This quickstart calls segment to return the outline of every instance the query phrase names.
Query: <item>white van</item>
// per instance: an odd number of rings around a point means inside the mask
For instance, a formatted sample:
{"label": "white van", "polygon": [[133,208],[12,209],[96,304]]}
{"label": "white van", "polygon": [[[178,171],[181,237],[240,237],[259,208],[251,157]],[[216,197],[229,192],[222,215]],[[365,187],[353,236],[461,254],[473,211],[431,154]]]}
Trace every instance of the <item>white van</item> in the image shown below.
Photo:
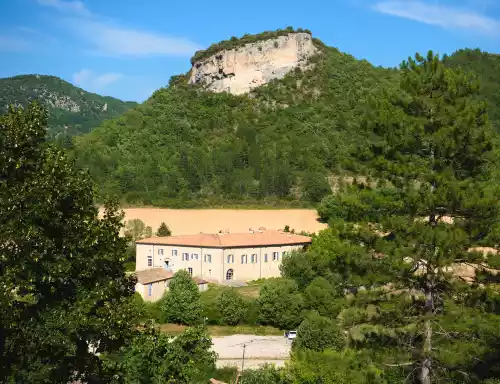
{"label": "white van", "polygon": [[297,331],[293,330],[295,331],[289,331],[285,332],[284,337],[285,337],[289,340],[291,340],[291,341],[295,339],[297,335]]}

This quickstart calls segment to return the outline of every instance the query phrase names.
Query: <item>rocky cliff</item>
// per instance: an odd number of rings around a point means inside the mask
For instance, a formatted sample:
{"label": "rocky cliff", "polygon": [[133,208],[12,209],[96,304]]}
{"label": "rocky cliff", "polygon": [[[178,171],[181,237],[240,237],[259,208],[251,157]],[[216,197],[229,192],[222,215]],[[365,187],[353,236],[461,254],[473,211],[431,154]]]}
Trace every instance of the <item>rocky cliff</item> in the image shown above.
{"label": "rocky cliff", "polygon": [[302,69],[307,67],[309,58],[318,52],[313,43],[311,35],[307,33],[289,33],[287,35],[244,45],[238,48],[227,50],[222,50],[211,56],[193,63],[189,83],[203,85],[209,90],[216,92],[229,92],[233,94],[244,94],[254,88],[265,84],[274,79],[281,79],[289,72],[298,67]]}

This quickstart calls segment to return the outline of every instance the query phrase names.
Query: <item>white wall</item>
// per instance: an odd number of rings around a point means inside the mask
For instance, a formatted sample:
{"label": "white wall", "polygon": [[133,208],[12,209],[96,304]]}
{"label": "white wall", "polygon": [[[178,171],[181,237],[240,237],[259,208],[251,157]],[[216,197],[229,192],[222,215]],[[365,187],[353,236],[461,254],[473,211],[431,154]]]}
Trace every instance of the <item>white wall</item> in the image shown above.
{"label": "white wall", "polygon": [[[301,249],[303,245],[291,245],[271,247],[241,248],[222,249],[217,248],[184,247],[141,244],[137,244],[136,252],[137,252],[136,270],[142,270],[150,268],[165,267],[165,261],[169,261],[169,269],[175,272],[181,269],[187,270],[192,267],[193,276],[197,276],[220,281],[225,280],[227,270],[231,268],[234,272],[234,280],[246,281],[260,279],[258,278],[279,277],[280,273],[279,267],[283,257],[283,252],[290,252],[296,249]],[[153,260],[153,267],[147,267],[147,256],[152,254]],[[234,255],[234,263],[228,263],[227,255]],[[257,258],[255,263],[250,262],[252,254],[256,254]],[[241,259],[242,255],[247,255],[246,263],[241,264]],[[273,260],[273,252],[278,252],[279,257],[278,260]],[[187,253],[190,257],[186,260],[182,259],[182,253]],[[211,263],[204,257],[211,254]],[[173,256],[173,250],[177,250],[177,255]],[[158,253],[158,249],[163,250],[163,254]],[[265,262],[265,254],[267,254],[267,262]],[[197,255],[197,259],[192,257],[192,255]]]}

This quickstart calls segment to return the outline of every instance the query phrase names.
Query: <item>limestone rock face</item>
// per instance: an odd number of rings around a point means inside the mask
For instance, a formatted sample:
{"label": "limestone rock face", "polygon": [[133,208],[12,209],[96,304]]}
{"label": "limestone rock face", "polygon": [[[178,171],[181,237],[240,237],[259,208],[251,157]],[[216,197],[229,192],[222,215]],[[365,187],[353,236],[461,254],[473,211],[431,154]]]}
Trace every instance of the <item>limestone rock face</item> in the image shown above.
{"label": "limestone rock face", "polygon": [[310,57],[317,53],[317,49],[314,45],[310,33],[291,33],[287,35],[244,45],[238,48],[230,50],[223,50],[209,57],[193,63],[189,84],[199,84],[214,92],[227,92],[238,95],[246,93],[254,88],[265,84],[274,79],[281,79],[288,73],[298,67],[302,69],[306,68]]}

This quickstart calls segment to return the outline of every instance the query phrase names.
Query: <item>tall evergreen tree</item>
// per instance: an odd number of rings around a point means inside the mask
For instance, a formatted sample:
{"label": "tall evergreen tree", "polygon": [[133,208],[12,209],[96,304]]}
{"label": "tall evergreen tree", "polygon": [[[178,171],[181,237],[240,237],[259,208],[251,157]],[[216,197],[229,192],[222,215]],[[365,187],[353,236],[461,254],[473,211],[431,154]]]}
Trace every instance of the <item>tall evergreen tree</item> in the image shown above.
{"label": "tall evergreen tree", "polygon": [[164,223],[166,222],[162,222],[158,229],[156,233],[156,236],[161,237],[166,237],[171,236],[171,231],[169,227]]}
{"label": "tall evergreen tree", "polygon": [[473,251],[476,246],[499,247],[499,223],[498,188],[489,178],[496,163],[495,146],[485,104],[476,98],[478,84],[472,76],[445,67],[439,58],[431,52],[425,57],[418,56],[402,63],[401,90],[375,100],[363,120],[362,129],[371,142],[368,151],[359,150],[358,155],[372,171],[370,175],[378,187],[361,185],[346,188],[325,200],[320,208],[325,219],[329,219],[331,229],[322,233],[307,253],[286,261],[282,269],[287,277],[292,277],[307,287],[316,276],[323,276],[334,284],[338,275],[342,275],[342,286],[353,292],[343,300],[338,320],[348,333],[348,347],[370,352],[372,358],[384,371],[388,382],[406,381],[423,383],[475,382],[488,378],[499,378],[500,368],[495,358],[500,337],[500,295],[485,284],[495,279],[493,267],[500,265],[495,250],[490,255]]}

